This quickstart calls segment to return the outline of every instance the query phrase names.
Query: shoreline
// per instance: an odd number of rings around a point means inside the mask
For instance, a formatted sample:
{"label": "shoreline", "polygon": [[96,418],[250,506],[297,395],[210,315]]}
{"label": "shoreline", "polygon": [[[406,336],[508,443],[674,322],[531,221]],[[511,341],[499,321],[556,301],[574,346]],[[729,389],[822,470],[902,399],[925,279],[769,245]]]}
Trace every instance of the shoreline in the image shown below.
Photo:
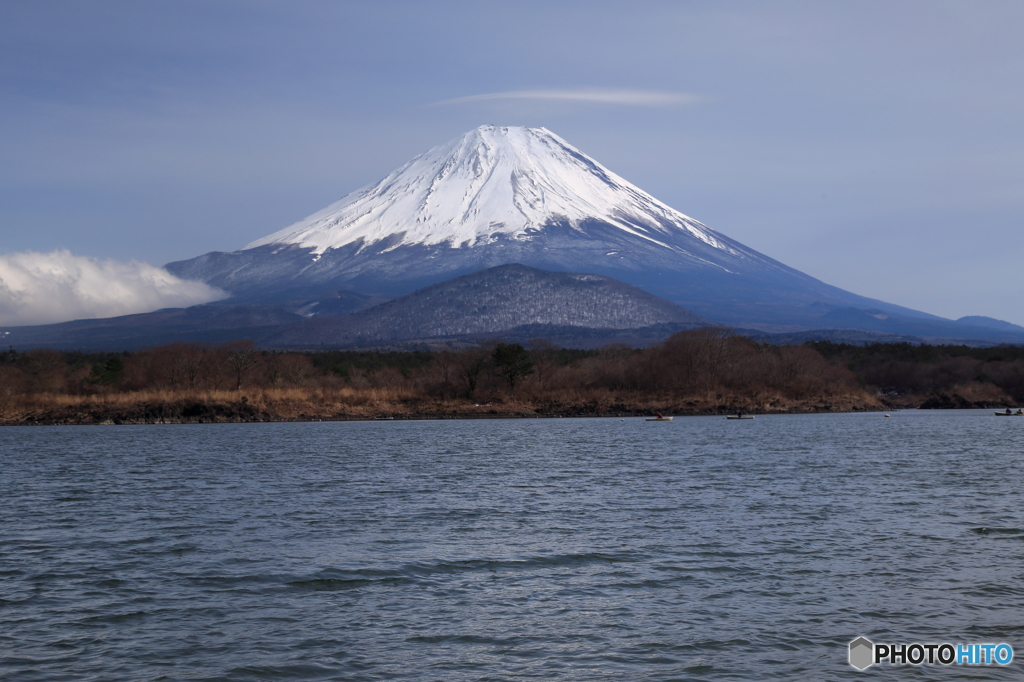
{"label": "shoreline", "polygon": [[[112,420],[98,421],[44,421],[0,422],[0,427],[71,426],[101,426],[184,425],[316,423],[367,422],[457,421],[548,419],[639,419],[651,417],[651,413],[636,414],[618,413],[517,414],[510,413],[495,415],[401,415],[388,418],[373,418],[349,416],[301,419],[293,418],[274,418],[242,420],[175,420],[153,421]],[[743,413],[752,417],[809,414],[843,414],[896,411],[882,408],[872,408],[863,410],[799,411],[764,413]],[[682,419],[689,417],[726,417],[734,413],[709,413],[671,414],[665,416]]]}
{"label": "shoreline", "polygon": [[460,410],[383,410],[374,414],[337,412],[316,414],[282,415],[241,405],[232,406],[214,405],[203,414],[186,415],[176,410],[169,410],[161,414],[140,414],[135,410],[32,410],[17,416],[0,414],[0,426],[56,426],[194,424],[356,422],[391,421],[424,421],[514,419],[611,418],[645,418],[659,412],[672,417],[726,416],[734,415],[739,411],[746,415],[827,414],[865,412],[881,412],[898,408],[869,404],[816,404],[792,405],[784,409],[753,409],[746,407],[727,409],[672,409],[666,406],[636,409],[587,409],[575,406],[560,410],[537,408],[524,410],[520,404],[503,409],[499,406],[465,406]]}
{"label": "shoreline", "polygon": [[715,393],[697,395],[645,394],[614,392],[491,395],[480,399],[490,402],[472,402],[465,398],[424,398],[400,391],[359,392],[350,390],[272,390],[114,393],[96,395],[34,394],[17,401],[0,402],[0,426],[207,424],[226,423],[299,423],[365,421],[411,421],[501,419],[626,418],[650,417],[659,412],[672,417],[748,415],[755,416],[769,415],[874,412],[908,409],[975,408],[1006,408],[1008,404],[998,403],[938,400],[924,396],[905,396],[900,400],[888,400],[859,391],[794,399],[775,392],[750,395]]}

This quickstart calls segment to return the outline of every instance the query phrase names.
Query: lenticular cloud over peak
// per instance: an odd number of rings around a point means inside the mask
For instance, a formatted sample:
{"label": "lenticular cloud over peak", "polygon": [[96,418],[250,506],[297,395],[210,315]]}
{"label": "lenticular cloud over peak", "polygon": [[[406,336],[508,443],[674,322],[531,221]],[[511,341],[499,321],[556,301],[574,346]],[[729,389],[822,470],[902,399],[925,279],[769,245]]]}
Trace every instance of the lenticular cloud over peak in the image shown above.
{"label": "lenticular cloud over peak", "polygon": [[64,249],[48,253],[28,252],[0,255],[0,324],[9,325],[45,324],[76,319],[107,317],[145,312],[168,307],[186,307],[227,297],[226,293],[204,283],[181,279],[162,268],[141,262],[123,262],[76,256]]}

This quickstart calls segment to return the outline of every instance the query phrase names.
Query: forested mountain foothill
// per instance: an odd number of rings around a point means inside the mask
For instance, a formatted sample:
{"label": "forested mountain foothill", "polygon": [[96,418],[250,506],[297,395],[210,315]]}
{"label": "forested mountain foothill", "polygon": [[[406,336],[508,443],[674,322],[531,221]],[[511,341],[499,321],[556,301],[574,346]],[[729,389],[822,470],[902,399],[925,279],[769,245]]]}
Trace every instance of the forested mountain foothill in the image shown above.
{"label": "forested mountain foothill", "polygon": [[631,416],[662,412],[668,414],[780,413],[873,410],[902,408],[1003,407],[1024,403],[1024,348],[876,344],[861,347],[820,341],[785,347],[760,343],[718,327],[679,332],[661,344],[642,349],[611,345],[597,350],[562,349],[540,338],[524,344],[490,341],[464,351],[432,350],[402,352],[340,351],[301,353],[263,351],[246,341],[221,345],[173,344],[133,352],[92,354],[46,350],[0,352],[0,424],[237,422],[242,421],[571,416]]}

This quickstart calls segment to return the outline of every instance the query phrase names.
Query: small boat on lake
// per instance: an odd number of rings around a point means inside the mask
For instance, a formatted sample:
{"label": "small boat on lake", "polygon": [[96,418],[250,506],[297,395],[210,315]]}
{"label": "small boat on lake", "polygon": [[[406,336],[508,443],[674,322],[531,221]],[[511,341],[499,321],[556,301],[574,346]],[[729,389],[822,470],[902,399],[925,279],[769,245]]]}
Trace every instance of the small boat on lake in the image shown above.
{"label": "small boat on lake", "polygon": [[1016,412],[1012,412],[1008,407],[1005,411],[995,411],[995,416],[1024,416],[1024,408],[1018,408]]}
{"label": "small boat on lake", "polygon": [[738,414],[734,416],[727,416],[726,418],[730,420],[746,420],[750,419],[751,420],[755,418],[753,415],[748,415]]}
{"label": "small boat on lake", "polygon": [[661,413],[656,413],[656,417],[650,417],[646,418],[646,421],[663,421],[667,422],[673,420],[673,417],[669,416],[670,417],[666,417]]}

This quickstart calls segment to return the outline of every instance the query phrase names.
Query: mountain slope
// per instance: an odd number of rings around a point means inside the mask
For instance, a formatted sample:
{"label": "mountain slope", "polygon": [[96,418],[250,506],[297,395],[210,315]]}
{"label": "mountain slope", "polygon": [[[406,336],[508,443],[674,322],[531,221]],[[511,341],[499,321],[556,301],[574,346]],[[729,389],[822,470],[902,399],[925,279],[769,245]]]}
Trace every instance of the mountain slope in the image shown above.
{"label": "mountain slope", "polygon": [[595,275],[544,271],[512,263],[485,270],[430,286],[397,299],[341,318],[313,318],[296,323],[260,339],[261,346],[329,345],[334,346],[364,345],[413,339],[427,339],[471,335],[491,335],[526,326],[571,327],[579,329],[630,330],[668,324],[675,330],[708,326],[711,322],[680,307],[616,280]]}

